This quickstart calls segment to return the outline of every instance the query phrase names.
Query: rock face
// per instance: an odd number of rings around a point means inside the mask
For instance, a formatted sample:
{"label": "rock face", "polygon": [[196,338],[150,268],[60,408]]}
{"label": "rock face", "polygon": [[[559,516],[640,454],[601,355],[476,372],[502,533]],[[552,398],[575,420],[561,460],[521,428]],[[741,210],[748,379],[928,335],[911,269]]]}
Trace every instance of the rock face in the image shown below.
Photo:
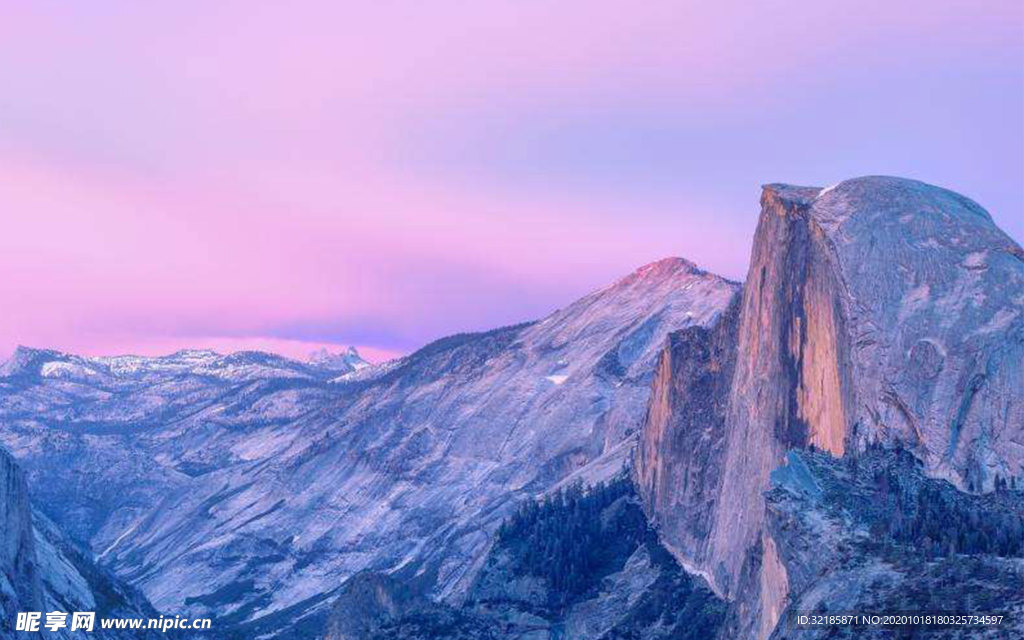
{"label": "rock face", "polygon": [[670,334],[663,349],[652,387],[651,401],[635,454],[634,480],[650,520],[662,533],[663,543],[674,549],[684,549],[688,552],[678,554],[691,571],[700,572],[699,565],[706,557],[715,502],[719,492],[725,441],[725,415],[735,367],[740,296],[738,292],[725,312],[713,326],[695,326]]}
{"label": "rock face", "polygon": [[41,611],[43,600],[42,586],[37,568],[35,546],[35,532],[33,527],[27,487],[24,476],[10,455],[5,451],[0,450],[0,526],[3,532],[2,548],[0,548],[0,568],[3,580],[0,584],[3,608],[2,613],[7,624],[14,619],[17,611]]}
{"label": "rock face", "polygon": [[1024,251],[994,225],[989,215],[980,206],[957,194],[916,182],[885,177],[850,181],[818,195],[808,213],[832,250],[840,289],[832,296],[839,306],[840,362],[849,354],[839,376],[847,399],[830,409],[825,400],[810,441],[829,451],[842,451],[838,436],[828,435],[831,425],[844,425],[843,439],[862,449],[867,442],[900,439],[924,461],[930,474],[941,475],[967,490],[991,490],[995,477],[1021,474],[1024,458],[1021,437],[1024,426],[1024,404],[1018,392],[1024,369]]}
{"label": "rock face", "polygon": [[269,635],[325,612],[345,579],[361,571],[402,571],[418,581],[429,598],[459,603],[479,569],[494,531],[518,500],[541,493],[570,477],[595,482],[622,470],[645,412],[657,357],[669,332],[715,323],[740,287],[678,258],[654,263],[538,322],[440,340],[405,358],[345,374],[259,353],[184,352],[164,358],[87,358],[21,349],[0,377],[0,438],[24,463],[49,514],[93,546],[103,563],[143,590],[160,610],[215,616],[219,626],[235,624]]}
{"label": "rock face", "polygon": [[[855,455],[871,442],[904,443],[923,463],[926,474],[947,479],[964,490],[989,491],[997,478],[1024,474],[1024,404],[1019,393],[1024,367],[1024,251],[998,229],[980,206],[955,193],[910,180],[872,176],[848,181],[827,189],[769,185],[764,188],[761,215],[739,313],[734,357],[722,351],[720,335],[694,333],[682,338],[709,363],[704,367],[681,366],[683,381],[672,376],[672,346],[666,353],[636,460],[636,473],[649,515],[660,524],[663,537],[684,562],[709,576],[718,591],[736,602],[736,634],[765,638],[776,625],[790,593],[787,568],[765,523],[764,497],[770,475],[791,448],[815,447],[836,456]],[[715,387],[728,386],[727,398],[703,402],[690,380],[705,378]]]}
{"label": "rock face", "polygon": [[[139,594],[119,581],[106,571],[96,566],[90,554],[70,541],[42,515],[33,512],[24,475],[12,457],[0,448],[0,530],[3,534],[0,556],[0,611],[5,629],[13,629],[18,612],[95,612],[98,617],[156,618],[157,614]],[[149,638],[161,635],[150,631],[132,632],[100,629],[98,620],[93,635],[99,638],[116,639],[134,637]],[[55,638],[69,638],[80,635],[65,628],[46,633]]]}

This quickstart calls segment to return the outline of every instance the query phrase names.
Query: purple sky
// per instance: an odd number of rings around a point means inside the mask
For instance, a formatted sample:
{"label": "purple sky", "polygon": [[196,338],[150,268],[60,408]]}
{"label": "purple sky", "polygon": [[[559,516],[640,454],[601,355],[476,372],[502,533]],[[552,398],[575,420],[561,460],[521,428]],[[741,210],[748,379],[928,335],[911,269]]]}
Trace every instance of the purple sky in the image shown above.
{"label": "purple sky", "polygon": [[535,318],[654,259],[678,254],[731,278],[743,278],[758,208],[759,184],[776,181],[823,185],[863,174],[897,174],[947,186],[975,199],[1019,242],[1024,234],[1024,2],[1009,1],[699,2],[576,0],[309,2],[62,2],[0,3],[0,300],[0,358],[18,343],[88,353],[164,353],[183,347],[262,348],[300,355],[319,345],[355,344],[377,359],[412,349],[435,337]]}

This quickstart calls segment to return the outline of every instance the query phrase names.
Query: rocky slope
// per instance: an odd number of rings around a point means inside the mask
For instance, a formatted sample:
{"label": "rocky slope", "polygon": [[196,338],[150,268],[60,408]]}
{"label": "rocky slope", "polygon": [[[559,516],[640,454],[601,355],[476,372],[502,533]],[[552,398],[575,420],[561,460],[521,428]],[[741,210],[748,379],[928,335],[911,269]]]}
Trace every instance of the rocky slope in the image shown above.
{"label": "rocky slope", "polygon": [[91,358],[21,347],[0,369],[0,438],[27,470],[35,500],[56,523],[79,540],[88,541],[100,555],[124,532],[124,526],[176,488],[211,470],[247,459],[246,442],[261,427],[283,423],[299,414],[298,406],[326,401],[330,380],[338,376],[338,370],[261,353],[245,352],[224,356],[208,351],[184,351],[162,358],[131,357]]}
{"label": "rocky slope", "polygon": [[501,527],[462,605],[455,607],[436,603],[416,593],[414,583],[402,582],[401,577],[361,573],[345,586],[331,613],[328,636],[330,640],[396,639],[409,640],[529,638],[533,640],[636,638],[698,640],[714,636],[724,617],[725,606],[700,579],[687,575],[661,545],[644,517],[628,478],[621,476],[609,482],[585,488],[577,483],[555,492],[539,502],[528,501]]}
{"label": "rocky slope", "polygon": [[[847,181],[827,189],[766,185],[750,268],[738,314],[733,353],[724,333],[690,331],[666,347],[643,434],[636,458],[636,477],[648,512],[683,563],[708,576],[718,592],[734,601],[734,633],[746,637],[768,637],[789,601],[791,573],[766,525],[764,496],[772,472],[793,448],[816,447],[837,456],[856,455],[872,442],[903,443],[923,464],[926,475],[944,478],[965,491],[990,491],[998,478],[1024,474],[1024,407],[1019,392],[1024,368],[1024,252],[994,225],[985,210],[958,194],[910,180],[874,176]],[[678,350],[697,354],[698,363],[679,363]],[[707,400],[701,385],[725,391],[713,401]]]}
{"label": "rocky slope", "polygon": [[645,411],[657,355],[668,333],[687,327],[714,325],[739,287],[677,258],[648,266],[538,322],[440,340],[401,360],[344,374],[263,354],[182,353],[166,358],[82,358],[44,351],[20,350],[0,381],[0,439],[22,459],[49,514],[90,543],[105,564],[141,588],[161,610],[215,616],[220,625],[236,624],[270,635],[323,615],[345,579],[361,571],[401,571],[416,578],[429,598],[461,602],[479,569],[495,529],[519,499],[539,494],[571,476],[594,482],[620,472]]}
{"label": "rocky slope", "polygon": [[[156,612],[141,595],[95,564],[92,554],[71,542],[44,516],[33,512],[24,475],[10,455],[0,448],[0,531],[4,532],[0,551],[0,637],[15,637],[14,626],[18,612],[95,612],[97,617],[157,617]],[[98,621],[93,636],[102,638],[157,637],[158,633],[100,630]],[[80,635],[65,628],[54,632],[44,631],[50,638],[69,638]]]}
{"label": "rocky slope", "polygon": [[772,638],[891,637],[896,629],[866,626],[802,629],[796,614],[814,612],[903,612],[1001,614],[1007,622],[998,626],[919,627],[915,633],[931,638],[1003,638],[1024,636],[1024,491],[1008,485],[981,496],[960,491],[948,482],[925,477],[922,462],[905,450],[874,446],[859,455],[838,459],[820,452],[790,451],[785,464],[773,472],[767,499],[767,524],[787,571],[791,596]]}

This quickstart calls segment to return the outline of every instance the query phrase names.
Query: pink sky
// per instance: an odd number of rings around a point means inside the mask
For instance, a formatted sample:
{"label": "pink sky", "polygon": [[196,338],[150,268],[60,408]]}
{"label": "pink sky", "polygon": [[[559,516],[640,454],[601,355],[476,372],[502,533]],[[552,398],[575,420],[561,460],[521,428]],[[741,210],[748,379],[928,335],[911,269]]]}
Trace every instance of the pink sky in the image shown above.
{"label": "pink sky", "polygon": [[643,264],[668,255],[682,255],[729,277],[743,278],[761,183],[775,181],[825,185],[856,175],[883,173],[918,178],[960,191],[980,202],[1018,242],[1024,235],[1024,18],[1021,2],[752,2],[455,1],[432,2],[19,3],[0,5],[0,270],[0,357],[19,343],[86,353],[165,353],[182,347],[261,348],[299,356],[319,346],[357,345],[372,358],[386,358],[448,333],[482,329],[537,317]]}

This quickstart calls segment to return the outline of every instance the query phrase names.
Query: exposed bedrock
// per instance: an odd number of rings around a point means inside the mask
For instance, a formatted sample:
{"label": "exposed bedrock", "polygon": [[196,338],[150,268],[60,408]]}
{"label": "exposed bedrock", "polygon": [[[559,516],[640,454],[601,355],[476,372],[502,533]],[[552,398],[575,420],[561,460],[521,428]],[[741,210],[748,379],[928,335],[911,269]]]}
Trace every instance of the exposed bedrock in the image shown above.
{"label": "exposed bedrock", "polygon": [[824,189],[775,185],[764,186],[761,215],[737,318],[711,328],[677,333],[665,348],[636,458],[636,479],[648,513],[680,560],[709,577],[718,591],[735,602],[734,634],[746,637],[767,637],[787,603],[789,590],[786,566],[775,541],[765,530],[764,496],[771,471],[782,463],[788,449],[814,447],[838,456],[855,455],[871,442],[900,443],[921,460],[926,474],[947,479],[964,491],[989,491],[998,477],[1024,476],[1024,410],[1019,394],[1024,385],[1024,251],[996,227],[984,209],[958,194],[911,180],[867,176]]}
{"label": "exposed bedrock", "polygon": [[[0,614],[3,618],[1,638],[12,638],[18,612],[93,611],[99,617],[156,617],[156,612],[138,593],[95,564],[92,555],[67,538],[54,524],[32,507],[26,476],[9,453],[0,447]],[[149,639],[163,634],[147,631],[102,630],[97,621],[95,634],[101,640],[121,640],[128,637]],[[73,633],[66,627],[44,632],[47,637],[57,640],[68,640],[82,636],[81,632]],[[38,633],[23,632],[32,637],[39,637]]]}
{"label": "exposed bedrock", "polygon": [[41,583],[36,562],[35,539],[27,487],[24,475],[7,452],[0,448],[0,526],[3,533],[2,545],[0,545],[0,612],[9,620],[13,620],[17,611],[41,610],[43,602]]}
{"label": "exposed bedrock", "polygon": [[634,468],[635,482],[649,518],[662,534],[663,543],[672,548],[691,571],[697,571],[706,558],[707,545],[721,479],[721,463],[724,451],[725,415],[735,363],[735,344],[741,296],[737,293],[719,321],[711,327],[694,326],[669,334],[656,370],[646,421],[637,446]]}

